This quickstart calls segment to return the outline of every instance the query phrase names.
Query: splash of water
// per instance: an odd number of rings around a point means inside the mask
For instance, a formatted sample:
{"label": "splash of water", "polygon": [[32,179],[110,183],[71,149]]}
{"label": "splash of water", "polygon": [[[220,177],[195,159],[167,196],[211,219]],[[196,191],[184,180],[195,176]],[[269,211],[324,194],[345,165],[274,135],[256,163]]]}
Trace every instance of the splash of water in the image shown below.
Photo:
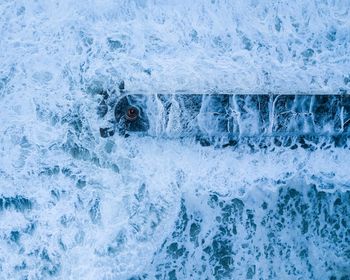
{"label": "splash of water", "polygon": [[11,279],[257,279],[277,278],[344,279],[349,276],[349,211],[349,148],[336,148],[333,143],[312,144],[312,149],[302,147],[300,143],[285,145],[271,145],[264,149],[246,144],[237,148],[218,149],[214,146],[202,147],[190,139],[168,140],[145,137],[100,137],[101,120],[96,112],[99,103],[97,91],[116,88],[123,79],[128,90],[161,91],[171,92],[184,89],[195,92],[217,89],[256,92],[314,92],[347,94],[350,86],[349,7],[347,1],[283,1],[273,4],[268,1],[198,1],[174,3],[170,1],[87,1],[33,2],[4,0],[0,2],[0,237],[0,278]]}

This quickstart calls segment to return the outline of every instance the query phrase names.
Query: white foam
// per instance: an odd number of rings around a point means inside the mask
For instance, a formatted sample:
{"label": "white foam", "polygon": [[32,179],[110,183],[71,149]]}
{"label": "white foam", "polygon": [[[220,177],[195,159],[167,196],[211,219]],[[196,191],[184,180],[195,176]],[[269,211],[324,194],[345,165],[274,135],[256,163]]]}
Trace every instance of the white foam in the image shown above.
{"label": "white foam", "polygon": [[[257,91],[271,90],[286,91],[314,91],[331,92],[349,88],[350,51],[349,46],[349,6],[346,1],[325,2],[315,1],[280,2],[272,5],[270,1],[207,1],[175,2],[171,1],[53,1],[0,1],[0,196],[7,197],[22,195],[33,201],[33,208],[23,213],[13,209],[0,212],[0,278],[12,279],[27,275],[31,279],[58,275],[62,279],[125,279],[150,269],[153,256],[171,234],[184,196],[197,208],[203,207],[203,212],[210,217],[214,215],[199,197],[211,192],[259,202],[259,196],[277,190],[276,181],[280,179],[302,179],[310,183],[331,182],[335,187],[326,191],[349,191],[350,182],[348,150],[336,149],[310,151],[281,149],[251,153],[241,150],[207,148],[188,142],[157,140],[150,138],[123,138],[101,139],[98,132],[99,124],[96,114],[96,99],[86,88],[96,86],[111,88],[123,79],[128,90],[161,90],[172,91],[182,89],[198,91],[211,89]],[[10,232],[18,229],[21,235],[18,243],[11,241]],[[74,128],[74,120],[81,121],[81,132]],[[77,154],[72,145],[88,149]],[[14,271],[24,261],[27,268]],[[114,146],[109,153],[106,145]],[[34,231],[27,230],[30,225],[34,226]]]}

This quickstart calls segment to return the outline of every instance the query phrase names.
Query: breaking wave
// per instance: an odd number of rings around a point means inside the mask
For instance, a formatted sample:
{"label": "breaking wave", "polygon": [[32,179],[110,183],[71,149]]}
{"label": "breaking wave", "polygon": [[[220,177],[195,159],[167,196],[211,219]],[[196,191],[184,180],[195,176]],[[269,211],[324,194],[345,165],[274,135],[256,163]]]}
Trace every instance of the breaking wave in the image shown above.
{"label": "breaking wave", "polygon": [[273,4],[268,1],[127,1],[31,1],[15,1],[5,0],[0,2],[0,265],[0,279],[304,279],[349,279],[350,248],[350,163],[348,138],[339,146],[334,141],[269,143],[263,147],[255,142],[225,148],[214,145],[204,146],[190,138],[123,137],[118,135],[105,138],[100,137],[101,119],[98,115],[99,91],[117,89],[123,80],[127,90],[153,93],[183,90],[199,93],[211,90],[231,91],[240,94],[252,93],[293,94],[335,94],[347,96],[350,89],[350,4],[346,1],[279,1]]}

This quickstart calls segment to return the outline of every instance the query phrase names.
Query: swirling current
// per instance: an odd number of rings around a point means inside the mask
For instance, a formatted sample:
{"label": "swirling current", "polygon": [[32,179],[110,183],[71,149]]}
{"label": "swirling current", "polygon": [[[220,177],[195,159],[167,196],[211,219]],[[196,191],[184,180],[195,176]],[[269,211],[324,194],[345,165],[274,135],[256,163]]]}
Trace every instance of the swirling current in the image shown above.
{"label": "swirling current", "polygon": [[[220,1],[122,0],[88,1],[0,0],[0,279],[115,279],[134,280],[157,279],[315,279],[350,280],[350,143],[349,139],[350,107],[350,3],[346,0],[274,1]],[[149,134],[104,133],[105,124],[116,127],[112,120],[101,117],[107,114],[105,96],[119,96],[125,93],[154,96],[160,94],[176,100],[185,95],[196,96],[224,93],[236,102],[236,107],[229,105],[235,125],[231,132],[253,131],[259,133],[252,138],[225,142],[215,141],[200,142],[193,134],[182,134],[182,130],[195,118],[194,113],[183,114],[182,107],[174,102],[167,107],[167,125],[157,112],[150,115]],[[243,107],[251,96],[302,96],[304,100],[320,100],[321,106],[309,112],[290,112],[288,97],[279,100],[279,126],[273,125],[270,114],[266,123],[252,125],[250,116],[266,115],[268,105]],[[273,135],[274,128],[283,131],[312,129],[312,137]],[[159,130],[171,131],[177,129],[174,137],[165,137]],[[262,140],[261,130],[271,128],[268,140]],[[335,96],[332,103],[322,101],[323,96]],[[160,108],[166,107],[157,99],[151,99]],[[138,112],[136,107],[129,115],[132,120]],[[211,123],[205,116],[203,122],[209,127]],[[307,126],[306,120],[318,125]],[[321,122],[317,114],[325,116]]]}

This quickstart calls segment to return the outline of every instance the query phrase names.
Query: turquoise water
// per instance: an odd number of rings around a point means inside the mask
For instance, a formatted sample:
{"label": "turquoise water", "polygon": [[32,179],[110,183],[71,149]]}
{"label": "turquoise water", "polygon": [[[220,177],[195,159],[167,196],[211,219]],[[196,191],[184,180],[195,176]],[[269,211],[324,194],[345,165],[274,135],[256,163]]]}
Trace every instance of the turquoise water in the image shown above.
{"label": "turquoise water", "polygon": [[280,1],[273,4],[268,1],[104,1],[3,1],[0,6],[0,279],[290,279],[350,279],[350,207],[349,140],[338,148],[328,139],[308,146],[298,143],[262,147],[242,143],[235,147],[202,146],[193,139],[169,139],[146,137],[100,137],[101,120],[98,116],[99,91],[117,89],[123,80],[127,90],[154,93],[158,91],[172,93],[179,90],[199,93],[214,90],[247,92],[348,94],[350,89],[350,4],[346,1]]}

